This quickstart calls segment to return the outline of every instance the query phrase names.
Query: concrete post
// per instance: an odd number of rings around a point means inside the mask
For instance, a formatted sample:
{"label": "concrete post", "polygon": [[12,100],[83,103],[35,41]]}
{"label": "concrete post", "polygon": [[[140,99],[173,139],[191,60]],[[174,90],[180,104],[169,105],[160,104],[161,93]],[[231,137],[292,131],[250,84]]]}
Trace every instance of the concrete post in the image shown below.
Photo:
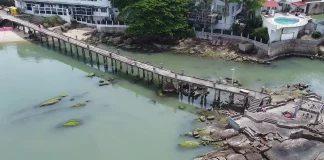
{"label": "concrete post", "polygon": [[254,41],[256,41],[256,35],[254,38]]}
{"label": "concrete post", "polygon": [[260,40],[261,44],[262,42],[262,37]]}
{"label": "concrete post", "polygon": [[163,63],[159,63],[161,64],[161,69],[163,69]]}
{"label": "concrete post", "polygon": [[120,49],[117,49],[117,54],[120,54]]}
{"label": "concrete post", "polygon": [[223,30],[221,30],[221,34],[223,34]]}
{"label": "concrete post", "polygon": [[183,68],[181,74],[184,75],[184,70]]}
{"label": "concrete post", "polygon": [[233,35],[233,31],[231,31],[231,35]]}

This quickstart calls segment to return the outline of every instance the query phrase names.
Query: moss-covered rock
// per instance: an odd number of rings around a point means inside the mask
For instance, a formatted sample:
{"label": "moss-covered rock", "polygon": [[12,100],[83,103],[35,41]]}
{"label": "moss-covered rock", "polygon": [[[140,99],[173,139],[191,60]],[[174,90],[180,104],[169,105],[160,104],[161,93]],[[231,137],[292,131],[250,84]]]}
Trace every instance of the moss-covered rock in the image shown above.
{"label": "moss-covered rock", "polygon": [[104,83],[100,83],[99,86],[103,86],[111,84],[107,82],[106,82]]}
{"label": "moss-covered rock", "polygon": [[70,101],[73,101],[74,99],[75,98],[71,98]]}
{"label": "moss-covered rock", "polygon": [[104,79],[100,79],[102,80],[99,80],[99,83],[104,83]]}
{"label": "moss-covered rock", "polygon": [[67,127],[72,127],[80,125],[81,122],[79,121],[81,120],[73,119],[71,120],[70,120],[67,122],[63,124],[62,125],[62,126]]}
{"label": "moss-covered rock", "polygon": [[60,97],[67,97],[69,95],[65,94],[61,94]]}
{"label": "moss-covered rock", "polygon": [[196,141],[183,141],[185,142],[180,142],[179,145],[181,148],[193,148],[201,146],[200,145],[200,143]]}
{"label": "moss-covered rock", "polygon": [[89,77],[94,77],[95,75],[95,73],[90,73],[86,76]]}
{"label": "moss-covered rock", "polygon": [[108,81],[114,81],[116,79],[112,77],[110,77],[109,76]]}
{"label": "moss-covered rock", "polygon": [[49,99],[46,101],[40,104],[39,107],[41,107],[51,105],[58,103],[61,99],[62,98],[53,98]]}
{"label": "moss-covered rock", "polygon": [[204,116],[200,116],[199,118],[201,122],[205,122],[206,121],[206,117]]}
{"label": "moss-covered rock", "polygon": [[162,90],[160,88],[157,92],[158,96],[161,97],[165,97],[165,95],[164,95]]}
{"label": "moss-covered rock", "polygon": [[179,105],[178,108],[182,110],[183,110],[187,107],[180,105]]}
{"label": "moss-covered rock", "polygon": [[85,103],[81,102],[76,104],[75,104],[71,107],[76,108],[81,107],[87,105]]}

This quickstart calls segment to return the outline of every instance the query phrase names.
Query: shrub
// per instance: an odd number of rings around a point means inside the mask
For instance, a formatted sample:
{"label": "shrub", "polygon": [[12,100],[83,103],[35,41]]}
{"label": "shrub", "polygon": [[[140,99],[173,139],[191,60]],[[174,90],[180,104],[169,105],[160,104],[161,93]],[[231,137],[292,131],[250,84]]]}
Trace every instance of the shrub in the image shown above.
{"label": "shrub", "polygon": [[266,27],[262,27],[260,28],[254,29],[252,35],[253,36],[260,38],[262,38],[263,42],[267,42],[269,40],[268,29]]}
{"label": "shrub", "polygon": [[65,22],[61,17],[57,16],[52,16],[48,17],[43,17],[41,21],[42,24],[45,25],[43,24],[48,24],[48,25],[53,27],[54,26],[63,25]]}
{"label": "shrub", "polygon": [[316,30],[312,33],[312,37],[316,39],[321,38],[322,37],[322,33]]}

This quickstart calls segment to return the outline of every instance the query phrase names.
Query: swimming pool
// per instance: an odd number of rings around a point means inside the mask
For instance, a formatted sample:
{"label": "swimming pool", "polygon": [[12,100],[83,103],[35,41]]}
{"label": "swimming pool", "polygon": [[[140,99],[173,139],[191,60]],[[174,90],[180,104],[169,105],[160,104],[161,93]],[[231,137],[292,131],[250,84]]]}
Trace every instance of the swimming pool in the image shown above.
{"label": "swimming pool", "polygon": [[279,24],[289,25],[290,24],[294,24],[299,22],[299,19],[295,18],[291,18],[279,17],[280,18],[275,18],[274,21]]}

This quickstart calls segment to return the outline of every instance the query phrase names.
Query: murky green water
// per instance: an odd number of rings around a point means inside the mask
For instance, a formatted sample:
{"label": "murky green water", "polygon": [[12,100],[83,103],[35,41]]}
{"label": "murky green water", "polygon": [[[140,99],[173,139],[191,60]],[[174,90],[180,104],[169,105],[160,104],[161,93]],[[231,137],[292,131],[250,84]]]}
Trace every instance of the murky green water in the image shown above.
{"label": "murky green water", "polygon": [[[191,150],[186,150],[178,148],[177,144],[187,139],[178,135],[185,132],[199,126],[193,120],[196,116],[188,112],[177,110],[179,103],[176,98],[159,99],[148,86],[132,84],[125,80],[118,80],[116,84],[103,87],[98,86],[99,78],[85,78],[86,72],[95,72],[107,76],[112,76],[105,73],[101,73],[97,70],[66,56],[36,45],[27,42],[25,43],[0,45],[0,141],[1,159],[12,160],[28,159],[33,160],[47,160],[70,159],[87,160],[91,159],[100,160],[108,159],[129,160],[149,159],[162,160],[181,160],[190,159],[211,149],[203,148]],[[56,105],[40,108],[36,106],[43,101],[63,93],[69,95]],[[59,125],[72,118],[81,119],[84,125],[73,128],[63,128]],[[84,108],[70,108],[74,103],[87,101],[91,100]],[[74,102],[70,100],[74,96]]]}
{"label": "murky green water", "polygon": [[[35,160],[42,159],[50,160],[65,159],[78,159],[82,160],[95,159],[107,159],[130,160],[144,159],[165,160],[182,160],[191,159],[195,156],[208,151],[210,148],[202,148],[190,150],[179,149],[177,143],[187,139],[178,135],[199,126],[193,120],[196,116],[186,111],[177,110],[177,106],[182,103],[175,98],[161,98],[155,95],[155,86],[142,83],[140,85],[132,84],[129,80],[121,79],[119,75],[114,75],[102,72],[62,54],[31,43],[0,44],[0,142],[1,158],[10,160],[31,159]],[[269,66],[245,63],[226,62],[226,61],[175,55],[164,53],[151,55],[122,51],[121,53],[137,59],[144,57],[146,61],[156,64],[164,63],[165,68],[181,72],[181,68],[191,75],[212,79],[220,77],[232,77],[231,68],[235,67],[235,77],[241,81],[246,87],[259,89],[263,86],[279,86],[289,83],[305,82],[311,84],[311,89],[324,95],[324,88],[322,84],[324,80],[324,62],[302,58],[292,58],[277,61]],[[116,84],[103,87],[98,86],[99,78],[85,78],[86,72],[94,72],[105,77],[114,76],[119,78]],[[69,95],[56,105],[41,108],[36,105],[47,99],[63,93]],[[61,128],[60,124],[72,118],[78,118],[83,121],[83,125],[73,128]],[[73,104],[87,100],[92,100],[83,108],[70,108]],[[74,101],[69,101],[70,97],[75,97]],[[107,47],[112,50],[117,48]],[[190,112],[194,109],[189,107]]]}
{"label": "murky green water", "polygon": [[[262,65],[243,62],[233,62],[209,58],[200,58],[182,55],[176,55],[169,53],[156,53],[154,54],[132,53],[128,51],[121,51],[120,53],[139,60],[143,59],[157,65],[163,64],[165,68],[176,71],[180,73],[183,68],[187,74],[208,79],[215,79],[221,77],[232,77],[232,73],[231,69],[235,67],[234,77],[242,82],[245,87],[260,90],[262,86],[271,87],[277,87],[291,83],[307,83],[311,85],[311,89],[323,95],[324,95],[324,61],[315,60],[311,60],[307,58],[296,57],[283,59],[275,61],[270,65]],[[115,51],[118,50],[114,47],[106,46],[101,45],[100,47]]]}

